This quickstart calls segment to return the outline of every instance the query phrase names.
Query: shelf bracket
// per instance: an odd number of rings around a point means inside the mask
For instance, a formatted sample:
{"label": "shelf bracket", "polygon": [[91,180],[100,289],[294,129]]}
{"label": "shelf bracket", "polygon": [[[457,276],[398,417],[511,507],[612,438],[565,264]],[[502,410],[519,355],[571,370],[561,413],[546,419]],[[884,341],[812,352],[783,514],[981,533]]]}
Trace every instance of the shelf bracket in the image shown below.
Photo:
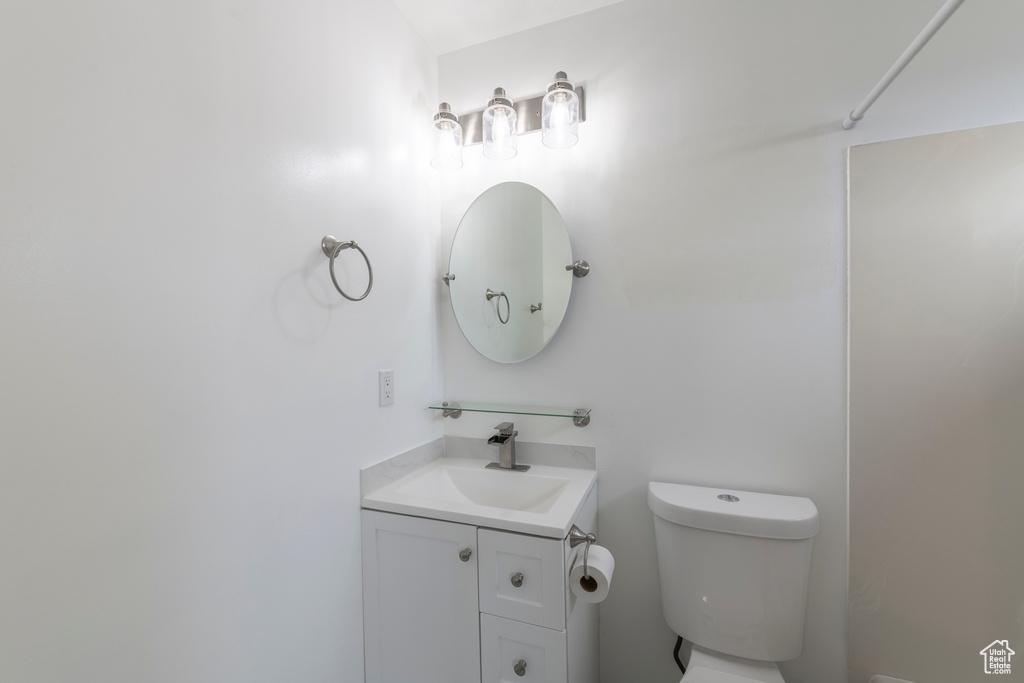
{"label": "shelf bracket", "polygon": [[457,419],[462,416],[462,411],[457,403],[442,402],[444,408],[442,412],[442,417],[446,418],[450,417],[454,419]]}

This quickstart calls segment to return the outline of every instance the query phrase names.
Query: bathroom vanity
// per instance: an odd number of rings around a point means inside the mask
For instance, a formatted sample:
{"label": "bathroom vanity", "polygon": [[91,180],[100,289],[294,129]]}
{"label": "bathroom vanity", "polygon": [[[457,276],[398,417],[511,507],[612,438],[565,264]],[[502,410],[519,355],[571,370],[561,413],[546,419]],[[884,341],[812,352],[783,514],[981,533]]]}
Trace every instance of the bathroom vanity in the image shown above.
{"label": "bathroom vanity", "polygon": [[596,532],[596,474],[589,470],[535,465],[529,473],[485,470],[486,461],[443,457],[363,498],[362,545],[365,677],[366,683],[597,683],[597,605],[583,602],[568,590],[567,576],[583,546],[571,547],[567,537],[573,524],[588,532]]}

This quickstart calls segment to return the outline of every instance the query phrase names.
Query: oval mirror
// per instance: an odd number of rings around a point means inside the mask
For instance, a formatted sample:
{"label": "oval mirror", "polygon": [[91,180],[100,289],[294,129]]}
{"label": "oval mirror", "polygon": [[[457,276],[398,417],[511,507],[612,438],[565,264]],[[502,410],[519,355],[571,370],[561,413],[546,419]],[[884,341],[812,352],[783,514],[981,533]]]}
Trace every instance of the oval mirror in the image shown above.
{"label": "oval mirror", "polygon": [[473,202],[460,222],[453,241],[448,272],[456,277],[449,282],[452,306],[461,331],[474,348],[489,359],[503,363],[521,362],[533,356],[547,344],[558,329],[568,305],[574,275],[565,266],[572,263],[572,253],[565,224],[553,203],[536,188],[520,182],[506,182],[488,189]]}

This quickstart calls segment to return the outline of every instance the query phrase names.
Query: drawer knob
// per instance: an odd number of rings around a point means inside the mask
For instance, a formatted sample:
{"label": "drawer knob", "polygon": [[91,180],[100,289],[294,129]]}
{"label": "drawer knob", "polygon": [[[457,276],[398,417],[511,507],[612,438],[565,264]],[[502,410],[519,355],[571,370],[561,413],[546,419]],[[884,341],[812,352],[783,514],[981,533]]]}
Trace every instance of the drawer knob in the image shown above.
{"label": "drawer knob", "polygon": [[518,588],[522,586],[524,581],[524,576],[521,572],[517,572],[512,575],[510,579],[511,583],[514,587]]}
{"label": "drawer knob", "polygon": [[464,548],[459,553],[459,557],[462,562],[468,562],[472,555],[472,550],[468,548]]}
{"label": "drawer knob", "polygon": [[520,659],[515,663],[513,668],[516,675],[521,677],[525,676],[526,670],[526,660]]}

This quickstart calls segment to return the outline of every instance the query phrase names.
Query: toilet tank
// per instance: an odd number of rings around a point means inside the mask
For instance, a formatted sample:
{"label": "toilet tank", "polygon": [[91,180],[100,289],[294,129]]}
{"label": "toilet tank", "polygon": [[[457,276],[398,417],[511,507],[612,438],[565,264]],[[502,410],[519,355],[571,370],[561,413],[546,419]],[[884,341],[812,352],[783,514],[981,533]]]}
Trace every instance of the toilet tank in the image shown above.
{"label": "toilet tank", "polygon": [[755,660],[780,661],[795,658],[801,650],[812,541],[819,529],[817,509],[811,499],[678,484],[650,482],[647,501],[653,511],[664,616],[673,631],[692,643],[719,652]]}

